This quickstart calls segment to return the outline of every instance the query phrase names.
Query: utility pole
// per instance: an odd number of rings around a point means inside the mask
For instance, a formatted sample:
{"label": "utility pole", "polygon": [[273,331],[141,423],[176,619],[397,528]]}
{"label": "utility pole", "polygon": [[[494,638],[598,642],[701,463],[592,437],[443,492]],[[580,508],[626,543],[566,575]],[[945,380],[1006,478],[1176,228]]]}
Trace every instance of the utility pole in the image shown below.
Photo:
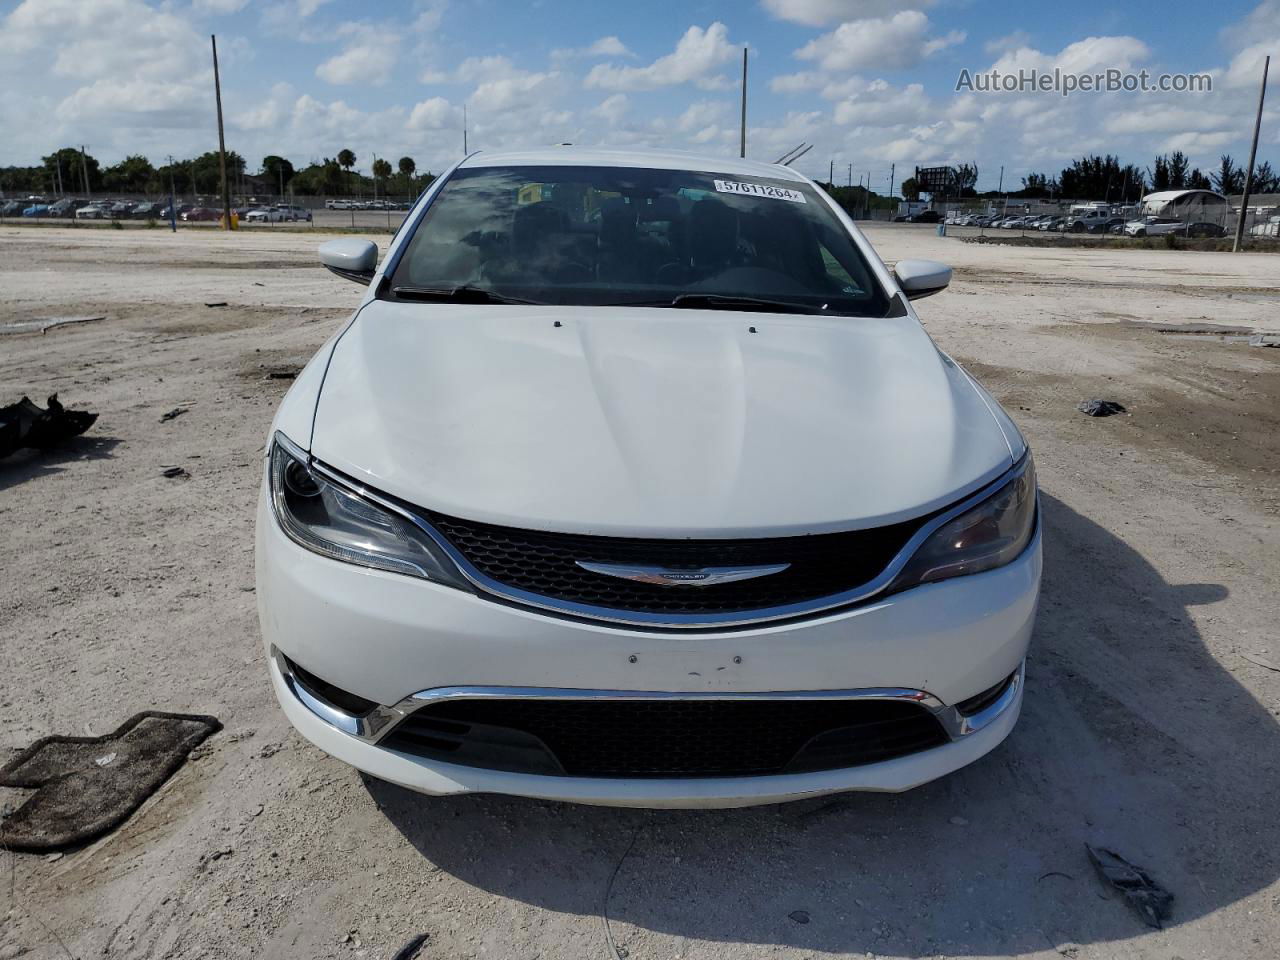
{"label": "utility pole", "polygon": [[829,163],[829,172],[828,185],[830,188],[833,184],[834,168],[834,160],[832,159]]}
{"label": "utility pole", "polygon": [[848,187],[852,189],[852,164],[849,164],[848,169]]}
{"label": "utility pole", "polygon": [[890,199],[892,199],[894,188],[894,183],[896,171],[896,163],[891,163],[891,171],[889,183],[889,189],[888,194]]}
{"label": "utility pole", "polygon": [[91,198],[91,194],[87,169],[87,159],[84,145],[81,145],[80,153],[82,162],[81,166],[82,170],[82,177],[87,200]]}
{"label": "utility pole", "polygon": [[57,190],[60,196],[62,196],[64,192],[60,158],[60,154],[55,154],[55,158],[57,174]]}
{"label": "utility pole", "polygon": [[463,108],[463,117],[464,121],[463,126],[463,135],[464,157],[468,156],[467,131],[467,106],[464,101]]}
{"label": "utility pole", "polygon": [[1003,197],[1003,178],[1004,166],[1002,165],[1000,169],[998,192],[1002,197],[1002,214],[1007,212],[1007,197]]}
{"label": "utility pole", "polygon": [[743,51],[740,128],[740,157],[745,159],[746,153],[747,94],[748,49],[744,46]]}
{"label": "utility pole", "polygon": [[373,182],[373,200],[377,200],[378,181],[376,172],[377,166],[377,157],[375,152],[373,155],[373,163],[371,167],[371,171]]}
{"label": "utility pole", "polygon": [[1269,67],[1270,55],[1264,58],[1264,66],[1254,131],[1238,221],[1233,246],[1233,252],[1238,252],[1242,243],[1252,182],[1257,147],[1259,138]]}
{"label": "utility pole", "polygon": [[216,36],[211,35],[213,62],[215,81],[215,92],[219,145],[220,175],[223,206],[223,222],[224,230],[232,230],[230,199],[227,170],[219,70],[216,45]]}

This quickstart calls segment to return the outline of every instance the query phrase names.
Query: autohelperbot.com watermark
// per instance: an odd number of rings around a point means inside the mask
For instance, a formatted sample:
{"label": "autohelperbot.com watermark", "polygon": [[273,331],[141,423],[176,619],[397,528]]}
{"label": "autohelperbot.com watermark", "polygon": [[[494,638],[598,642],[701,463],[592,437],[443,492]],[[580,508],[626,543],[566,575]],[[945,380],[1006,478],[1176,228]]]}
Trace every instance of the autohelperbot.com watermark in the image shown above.
{"label": "autohelperbot.com watermark", "polygon": [[1200,93],[1212,91],[1212,75],[1203,73],[1152,73],[1146,70],[1130,71],[1114,68],[1088,73],[1068,72],[1056,67],[1052,71],[1033,68],[1003,71],[995,69],[975,72],[962,68],[956,83],[955,92],[988,93],[1055,93],[1065,98],[1077,93]]}

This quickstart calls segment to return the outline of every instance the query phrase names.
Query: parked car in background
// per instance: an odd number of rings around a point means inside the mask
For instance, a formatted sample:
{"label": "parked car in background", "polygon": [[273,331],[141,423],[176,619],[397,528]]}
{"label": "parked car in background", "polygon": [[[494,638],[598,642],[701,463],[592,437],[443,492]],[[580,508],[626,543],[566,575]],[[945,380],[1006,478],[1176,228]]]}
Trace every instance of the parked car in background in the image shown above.
{"label": "parked car in background", "polygon": [[108,207],[109,216],[113,219],[123,219],[128,217],[137,203],[133,201],[117,201]]}
{"label": "parked car in background", "polygon": [[1182,221],[1174,218],[1165,218],[1154,216],[1149,216],[1127,223],[1124,228],[1126,235],[1133,237],[1158,236],[1178,233],[1180,229],[1184,227]]}
{"label": "parked car in background", "polygon": [[27,205],[24,201],[16,200],[0,201],[0,216],[10,217],[20,215]]}
{"label": "parked car in background", "polygon": [[1099,232],[1095,229],[1111,220],[1111,214],[1107,211],[1095,209],[1069,216],[1066,228],[1069,232],[1077,233],[1090,232]]}
{"label": "parked car in background", "polygon": [[1043,232],[1063,230],[1064,218],[1060,216],[1051,216],[1039,223],[1037,229]]}
{"label": "parked car in background", "polygon": [[75,211],[75,219],[80,220],[90,220],[105,219],[109,217],[109,205],[107,201],[92,201],[82,206],[79,206]]}
{"label": "parked car in background", "polygon": [[181,216],[182,220],[190,222],[217,222],[221,217],[221,211],[208,207],[196,207],[186,211]]}
{"label": "parked car in background", "polygon": [[1112,228],[1117,227],[1123,228],[1127,221],[1126,218],[1118,216],[1111,216],[1100,222],[1092,225],[1087,228],[1090,233],[1104,234],[1112,232]]}
{"label": "parked car in background", "polygon": [[292,204],[278,206],[285,218],[291,221],[310,222],[312,219],[312,212],[307,208],[300,205]]}
{"label": "parked car in background", "polygon": [[163,207],[160,203],[154,202],[142,202],[135,205],[130,212],[130,216],[135,219],[155,219],[160,217]]}
{"label": "parked car in background", "polygon": [[164,204],[159,211],[158,218],[163,219],[173,219],[176,212],[176,217],[180,219],[182,215],[195,208],[192,204],[178,204],[175,211],[172,213],[168,204]]}
{"label": "parked car in background", "polygon": [[73,198],[63,198],[50,205],[49,210],[49,216],[59,218],[73,218],[75,213],[76,207],[82,202]]}
{"label": "parked car in background", "polygon": [[937,223],[942,220],[942,216],[937,210],[924,210],[912,215],[908,218],[908,222],[915,223]]}
{"label": "parked car in background", "polygon": [[286,217],[285,212],[282,208],[274,206],[261,206],[249,211],[250,212],[244,218],[247,222],[258,223],[282,222]]}
{"label": "parked car in background", "polygon": [[[722,157],[565,148],[468,156],[381,258],[371,241],[343,237],[321,246],[321,263],[365,288],[359,310],[294,381],[267,434],[257,518],[256,573],[266,672],[287,719],[316,746],[372,775],[431,795],[482,792],[640,807],[744,806],[854,790],[905,790],[970,764],[1008,736],[1019,714],[1042,565],[1038,499],[1031,452],[1011,419],[923,330],[911,301],[944,291],[952,274],[944,264],[903,258],[891,270],[818,185],[792,169]],[[583,202],[519,201],[534,187]],[[671,231],[648,232],[639,212],[663,215]],[[497,392],[518,402],[476,403]]]}
{"label": "parked car in background", "polygon": [[1191,238],[1220,238],[1226,236],[1226,231],[1224,227],[1218,224],[1203,222],[1194,222],[1186,225],[1184,230],[1178,233]]}
{"label": "parked car in background", "polygon": [[49,216],[49,205],[43,203],[29,204],[22,212],[22,216],[26,218],[44,218]]}

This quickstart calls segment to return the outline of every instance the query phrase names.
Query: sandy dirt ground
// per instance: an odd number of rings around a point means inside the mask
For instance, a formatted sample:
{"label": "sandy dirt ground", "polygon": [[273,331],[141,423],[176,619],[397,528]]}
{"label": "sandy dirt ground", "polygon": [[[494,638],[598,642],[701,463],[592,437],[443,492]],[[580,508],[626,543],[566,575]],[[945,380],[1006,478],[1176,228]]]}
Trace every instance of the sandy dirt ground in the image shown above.
{"label": "sandy dirt ground", "polygon": [[[910,225],[870,230],[884,258],[935,257],[956,265],[952,289],[917,306],[932,336],[986,384],[1020,424],[1035,450],[1043,492],[1046,572],[1022,722],[1004,746],[966,770],[904,795],[860,795],[737,811],[653,812],[578,807],[500,797],[424,798],[365,779],[298,738],[278,710],[267,683],[253,595],[252,522],[264,437],[287,378],[347,316],[359,290],[319,269],[307,234],[0,229],[0,326],[62,315],[105,315],[102,321],[0,336],[0,402],[50,395],[102,415],[86,437],[64,450],[0,463],[0,758],[46,734],[102,735],[142,708],[214,714],[226,724],[139,812],[108,838],[58,857],[0,853],[0,958],[389,958],[414,934],[429,934],[422,957],[722,958],[887,957],[1268,958],[1280,950],[1280,675],[1254,660],[1280,662],[1275,599],[1280,570],[1280,352],[1213,336],[1239,328],[1280,334],[1280,257],[1167,251],[1061,250],[968,245]],[[1084,844],[1104,844],[1145,867],[1177,897],[1171,924],[1152,931],[1096,878]],[[1122,401],[1130,415],[1092,420],[1074,409],[1089,396]],[[189,478],[161,477],[174,464]]]}

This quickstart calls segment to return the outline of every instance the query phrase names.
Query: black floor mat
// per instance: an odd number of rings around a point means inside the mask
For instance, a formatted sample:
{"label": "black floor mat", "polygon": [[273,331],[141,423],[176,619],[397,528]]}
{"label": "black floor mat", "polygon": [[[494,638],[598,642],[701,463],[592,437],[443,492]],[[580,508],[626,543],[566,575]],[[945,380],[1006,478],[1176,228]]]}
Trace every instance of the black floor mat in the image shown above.
{"label": "black floor mat", "polygon": [[81,844],[105,834],[124,821],[179,768],[194,748],[222,727],[215,717],[145,711],[133,716],[112,733],[101,737],[49,736],[37,741],[0,768],[0,786],[31,789],[37,791],[0,824],[0,847],[21,851],[51,851]]}

